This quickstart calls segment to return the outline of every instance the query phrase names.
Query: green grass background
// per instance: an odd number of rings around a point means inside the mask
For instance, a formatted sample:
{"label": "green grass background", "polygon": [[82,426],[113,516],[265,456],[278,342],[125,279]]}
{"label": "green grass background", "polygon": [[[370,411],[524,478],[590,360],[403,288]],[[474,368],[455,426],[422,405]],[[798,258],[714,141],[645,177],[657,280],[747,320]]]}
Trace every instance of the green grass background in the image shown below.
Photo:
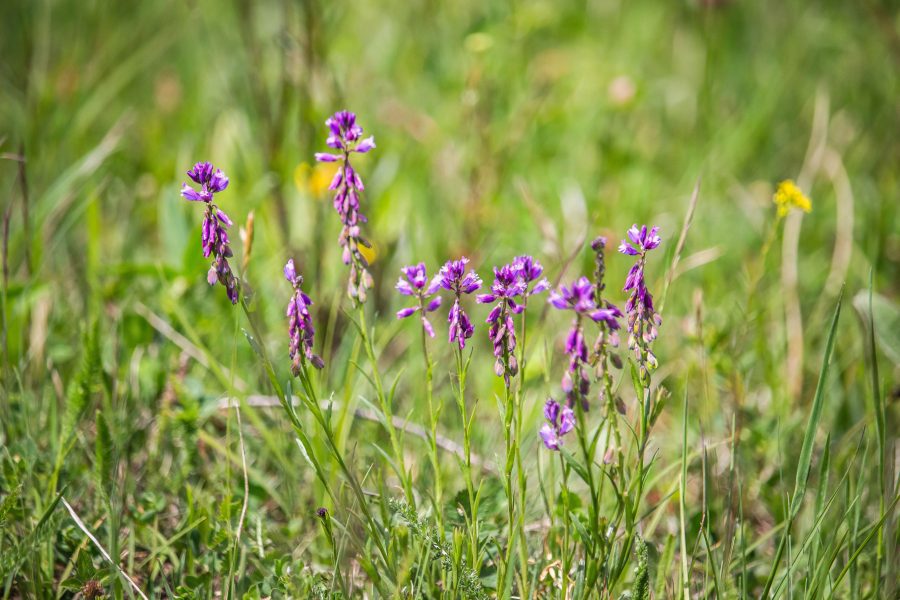
{"label": "green grass background", "polygon": [[[715,537],[725,536],[732,462],[738,471],[747,525],[763,540],[750,567],[758,587],[775,544],[766,536],[783,519],[833,306],[845,281],[845,305],[816,448],[818,458],[830,433],[832,489],[846,472],[863,491],[863,520],[877,519],[877,448],[863,321],[849,306],[874,273],[876,337],[890,444],[896,416],[900,274],[900,141],[900,13],[890,1],[836,2],[399,1],[340,3],[265,1],[130,2],[14,0],[0,6],[0,196],[5,216],[3,398],[0,404],[0,497],[8,499],[0,536],[5,593],[22,596],[62,594],[61,580],[112,574],[54,499],[59,489],[146,588],[156,591],[219,588],[243,493],[234,416],[216,407],[221,397],[271,393],[240,328],[246,327],[219,287],[208,288],[200,248],[200,211],[177,195],[186,170],[197,160],[210,160],[232,179],[218,203],[233,219],[237,264],[243,258],[237,228],[254,212],[254,248],[245,275],[281,380],[288,378],[286,326],[281,315],[290,289],[279,274],[286,258],[295,257],[316,305],[317,342],[330,366],[320,385],[340,403],[341,434],[361,474],[382,460],[370,442],[386,442],[378,426],[351,416],[372,397],[354,364],[363,355],[347,318],[337,222],[311,156],[324,148],[324,119],[336,109],[352,109],[379,147],[357,163],[367,183],[368,234],[377,248],[372,299],[380,361],[389,382],[399,375],[397,413],[424,424],[416,328],[391,316],[403,304],[392,287],[402,265],[424,259],[432,272],[445,260],[465,253],[486,281],[492,266],[528,252],[543,262],[552,280],[590,272],[592,258],[585,242],[602,233],[617,241],[633,222],[660,224],[665,243],[651,258],[648,281],[659,296],[695,182],[703,178],[697,209],[666,304],[658,350],[659,376],[676,398],[689,394],[689,539],[696,539],[705,505]],[[327,571],[328,554],[312,512],[325,500],[277,409],[247,409],[244,422],[252,492],[239,561],[240,591],[269,589],[277,579]],[[780,235],[762,265],[759,254],[774,217],[771,197],[778,180],[798,177],[805,163],[813,212],[803,217],[796,260],[804,358],[800,393],[792,394],[785,377],[788,354]],[[557,390],[565,359],[558,352],[567,317],[547,312],[529,336],[533,349],[526,413],[526,462],[534,466],[541,454],[536,433],[543,399]],[[489,464],[502,454],[487,329],[478,327],[469,388],[479,401],[474,450]],[[661,501],[676,480],[681,453],[681,401],[670,402],[652,436],[660,451],[648,505]],[[439,317],[435,394],[451,404],[450,354]],[[679,529],[675,503],[657,511],[654,553]],[[97,410],[106,421],[112,449],[106,474],[99,472]],[[407,435],[405,444],[423,482],[430,477],[422,441]],[[609,288],[616,291],[631,263],[609,256]],[[441,431],[458,439],[459,421],[448,404]],[[728,452],[733,423],[740,428],[740,453]],[[84,394],[78,394],[79,372],[96,371]],[[461,481],[448,463],[449,492],[460,491]],[[851,462],[860,443],[870,470]],[[99,363],[85,368],[93,335]],[[762,277],[749,310],[748,291],[758,273]],[[478,325],[487,311],[471,307]],[[537,496],[532,518],[543,518]]]}

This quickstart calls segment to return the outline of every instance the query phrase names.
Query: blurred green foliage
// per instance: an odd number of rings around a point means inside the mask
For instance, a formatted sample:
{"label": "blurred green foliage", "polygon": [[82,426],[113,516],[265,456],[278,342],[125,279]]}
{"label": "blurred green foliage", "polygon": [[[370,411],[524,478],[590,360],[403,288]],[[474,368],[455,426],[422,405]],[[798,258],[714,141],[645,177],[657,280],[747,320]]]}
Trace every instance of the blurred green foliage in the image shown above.
{"label": "blurred green foliage", "polygon": [[[55,516],[56,544],[32,529],[61,488],[84,509],[84,522],[106,528],[107,507],[119,507],[125,534],[104,536],[128,554],[126,567],[162,594],[207,594],[226,561],[243,492],[234,423],[216,405],[221,396],[269,394],[237,315],[219,287],[208,289],[200,246],[200,212],[177,194],[184,172],[197,160],[210,160],[232,178],[219,203],[233,217],[236,263],[243,258],[237,228],[254,212],[253,252],[244,276],[281,378],[288,376],[282,306],[290,293],[280,268],[292,256],[306,277],[329,370],[321,384],[340,404],[340,435],[364,472],[377,453],[355,443],[381,431],[363,420],[351,430],[360,395],[372,396],[354,365],[362,353],[346,317],[337,224],[325,188],[331,177],[311,156],[324,147],[324,118],[339,108],[354,110],[379,147],[357,163],[367,182],[368,233],[375,245],[373,309],[379,314],[377,345],[390,382],[402,371],[397,412],[421,423],[418,357],[406,357],[418,333],[391,318],[399,305],[392,288],[400,266],[423,259],[432,272],[447,258],[466,254],[488,282],[489,267],[526,252],[541,259],[553,280],[592,270],[586,242],[601,233],[617,241],[634,221],[660,224],[666,243],[649,268],[653,289],[661,291],[693,186],[702,177],[699,204],[667,300],[659,353],[665,384],[676,392],[692,381],[691,436],[723,440],[735,421],[742,427],[744,490],[759,528],[781,521],[807,405],[812,395],[829,316],[842,282],[855,295],[874,273],[877,306],[890,329],[877,332],[885,390],[896,389],[896,301],[900,288],[900,112],[900,13],[891,2],[749,2],[722,0],[651,2],[591,0],[315,2],[202,0],[141,2],[14,0],[0,4],[0,197],[4,213],[3,400],[0,404],[0,496],[19,499],[4,505],[1,555],[16,548],[21,595],[47,589],[69,562],[71,580],[86,585],[80,533]],[[252,502],[240,564],[244,590],[309,592],[322,582],[297,579],[301,567],[329,561],[311,512],[325,499],[299,455],[280,413],[247,410]],[[805,355],[801,394],[794,396],[784,377],[789,334],[784,325],[783,251],[780,242],[758,263],[774,214],[771,197],[778,180],[801,178],[814,211],[802,219],[796,263]],[[830,458],[838,470],[849,461],[871,409],[858,322],[844,318],[823,426],[842,450]],[[562,360],[554,355],[564,317],[548,313],[528,372],[541,391],[530,398],[525,429],[536,430],[545,394],[555,393]],[[471,386],[480,403],[475,450],[490,462],[498,451],[488,342],[479,328]],[[80,384],[91,335],[99,335],[99,371],[88,383],[89,404],[73,416],[64,391]],[[677,407],[669,406],[655,434],[664,465],[676,464],[681,442]],[[94,492],[94,410],[104,415],[104,478],[116,481],[107,501]],[[630,264],[610,255],[608,276],[615,291]],[[436,393],[451,399],[447,368],[436,370]],[[126,587],[99,558],[105,584]],[[762,274],[754,307],[747,302],[755,274]],[[448,409],[444,424],[450,435],[460,426]],[[438,333],[437,359],[452,361]],[[69,449],[69,418],[81,423]],[[723,489],[713,512],[726,513]],[[537,463],[536,435],[527,458]]]}

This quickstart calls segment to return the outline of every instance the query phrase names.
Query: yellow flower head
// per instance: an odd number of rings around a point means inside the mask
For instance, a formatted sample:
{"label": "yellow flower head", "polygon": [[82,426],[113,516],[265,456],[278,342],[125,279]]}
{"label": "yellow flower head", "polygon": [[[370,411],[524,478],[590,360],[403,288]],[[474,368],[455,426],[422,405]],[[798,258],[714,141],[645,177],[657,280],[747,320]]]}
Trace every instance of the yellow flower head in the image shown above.
{"label": "yellow flower head", "polygon": [[378,257],[378,248],[376,244],[370,240],[369,243],[371,247],[367,247],[361,244],[357,247],[360,253],[366,261],[370,265],[375,262]]}
{"label": "yellow flower head", "polygon": [[316,200],[321,199],[327,191],[330,184],[333,179],[338,167],[335,163],[317,163],[312,166],[304,162],[298,165],[294,171],[294,183],[298,190],[307,192]]}
{"label": "yellow flower head", "polygon": [[774,195],[773,200],[777,207],[777,213],[779,217],[783,217],[787,215],[793,207],[808,213],[811,211],[811,201],[792,180],[784,180],[779,185]]}

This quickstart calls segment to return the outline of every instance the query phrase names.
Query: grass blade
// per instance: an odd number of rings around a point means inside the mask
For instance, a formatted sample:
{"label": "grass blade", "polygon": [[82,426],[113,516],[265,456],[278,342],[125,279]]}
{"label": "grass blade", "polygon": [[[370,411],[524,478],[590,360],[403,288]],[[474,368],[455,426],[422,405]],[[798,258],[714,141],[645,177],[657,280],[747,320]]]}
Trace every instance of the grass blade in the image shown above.
{"label": "grass blade", "polygon": [[824,389],[833,351],[836,332],[842,306],[843,292],[842,288],[837,303],[827,339],[822,364],[810,414],[804,434],[798,465],[794,489],[788,510],[788,515],[784,535],[773,559],[770,572],[761,597],[767,598],[775,578],[786,541],[790,535],[791,525],[799,511],[807,486],[816,431],[819,423],[824,402]]}

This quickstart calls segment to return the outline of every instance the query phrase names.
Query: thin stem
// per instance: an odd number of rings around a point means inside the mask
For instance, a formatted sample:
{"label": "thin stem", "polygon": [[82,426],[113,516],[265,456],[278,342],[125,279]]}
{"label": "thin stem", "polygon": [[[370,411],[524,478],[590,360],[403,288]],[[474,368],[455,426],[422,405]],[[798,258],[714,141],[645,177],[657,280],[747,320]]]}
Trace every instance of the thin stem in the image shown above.
{"label": "thin stem", "polygon": [[638,468],[636,477],[632,480],[631,485],[636,487],[630,511],[626,516],[626,534],[621,556],[621,561],[610,583],[611,588],[622,573],[628,561],[635,536],[641,498],[642,498],[645,475],[645,453],[648,437],[648,420],[650,393],[650,388],[646,385],[643,389],[643,397],[641,401],[641,410],[639,418],[638,451]]}
{"label": "thin stem", "polygon": [[504,430],[506,457],[504,469],[504,490],[507,498],[508,508],[508,536],[506,552],[504,563],[503,576],[500,580],[504,586],[513,566],[513,550],[517,531],[515,517],[516,512],[512,472],[516,455],[512,429],[513,425],[514,396],[508,382],[505,386]]}
{"label": "thin stem", "polygon": [[[503,430],[505,442],[506,458],[504,468],[504,490],[507,498],[508,510],[508,536],[506,552],[500,586],[505,586],[510,577],[510,572],[513,568],[513,549],[515,545],[517,529],[515,515],[516,511],[512,472],[516,461],[517,453],[517,444],[514,436],[515,396],[512,391],[509,370],[511,352],[508,343],[504,339],[502,361],[504,370],[503,374],[505,387],[504,424]],[[498,319],[498,323],[505,323],[508,317],[508,304],[503,301],[503,307]]]}
{"label": "thin stem", "polygon": [[[382,534],[370,510],[365,494],[355,476],[347,466],[335,442],[333,432],[322,414],[315,391],[311,385],[304,358],[301,362],[300,380],[306,392],[306,396],[301,396],[325,435],[327,444],[349,484],[365,517],[365,524],[369,530],[370,537],[377,548],[391,580],[395,580],[395,571],[389,559],[389,555],[382,541]],[[266,352],[264,344],[258,343],[255,346],[263,362],[264,369],[272,387],[291,423],[303,449],[306,454],[326,492],[336,503],[338,498],[330,485],[325,472],[315,456],[312,445],[294,409],[291,401],[286,396],[278,380],[271,362]],[[258,327],[252,317],[243,295],[240,303],[255,338],[260,343],[262,337]]]}
{"label": "thin stem", "polygon": [[522,587],[520,597],[528,597],[528,548],[525,529],[525,521],[527,490],[527,481],[523,464],[521,451],[523,423],[523,414],[526,355],[527,293],[523,299],[523,305],[519,346],[520,350],[519,365],[519,384],[516,391],[515,414],[515,442],[519,500],[519,509],[518,522],[520,541],[520,559],[522,572],[521,583]]}
{"label": "thin stem", "polygon": [[[433,405],[433,367],[428,348],[428,336],[423,325],[421,331],[422,351],[425,364],[426,394],[427,403],[430,419],[430,433],[429,442],[432,464],[434,472],[434,506],[441,538],[444,539],[445,534],[443,518],[442,501],[442,478],[437,446],[437,427],[438,417]],[[425,305],[424,300],[420,295],[419,300],[420,312],[423,319],[425,314]]]}
{"label": "thin stem", "polygon": [[472,476],[470,440],[470,420],[465,401],[465,391],[467,368],[463,360],[462,350],[457,343],[455,353],[457,366],[458,390],[457,403],[462,420],[464,441],[464,473],[469,503],[471,518],[470,551],[470,563],[477,572],[480,566],[479,557],[478,530],[479,526],[478,515],[478,504]]}
{"label": "thin stem", "polygon": [[[599,532],[599,499],[593,473],[593,466],[594,460],[587,439],[587,426],[585,412],[583,402],[583,398],[579,392],[578,397],[575,402],[576,406],[577,422],[576,428],[580,447],[584,461],[591,501],[589,515],[592,529],[590,530],[594,532]],[[596,557],[596,549],[594,544],[589,544],[586,549],[592,559]]]}
{"label": "thin stem", "polygon": [[[367,503],[365,493],[355,476],[347,466],[342,455],[338,449],[334,437],[334,433],[322,412],[318,397],[311,382],[305,359],[301,361],[300,381],[306,393],[307,405],[325,435],[329,448],[335,457],[342,471],[347,479],[366,518],[370,529],[370,533],[380,552],[386,565],[390,570],[393,579],[393,570],[388,559],[388,554],[381,540],[381,533],[378,529],[376,522]],[[299,425],[299,421],[292,407],[290,411]]]}
{"label": "thin stem", "polygon": [[561,600],[567,600],[568,579],[570,568],[569,556],[570,532],[570,517],[568,481],[569,468],[564,459],[561,453],[559,453],[560,461],[563,477],[562,494],[563,498],[564,514],[563,520],[564,528],[564,539],[562,551],[562,555]]}
{"label": "thin stem", "polygon": [[372,380],[375,386],[378,401],[385,418],[383,423],[388,433],[402,486],[403,486],[406,498],[411,507],[415,507],[411,481],[405,465],[402,449],[396,429],[393,422],[393,414],[390,399],[385,395],[372,341],[368,333],[366,321],[364,304],[357,303],[360,322],[359,327],[366,353],[372,367]]}

